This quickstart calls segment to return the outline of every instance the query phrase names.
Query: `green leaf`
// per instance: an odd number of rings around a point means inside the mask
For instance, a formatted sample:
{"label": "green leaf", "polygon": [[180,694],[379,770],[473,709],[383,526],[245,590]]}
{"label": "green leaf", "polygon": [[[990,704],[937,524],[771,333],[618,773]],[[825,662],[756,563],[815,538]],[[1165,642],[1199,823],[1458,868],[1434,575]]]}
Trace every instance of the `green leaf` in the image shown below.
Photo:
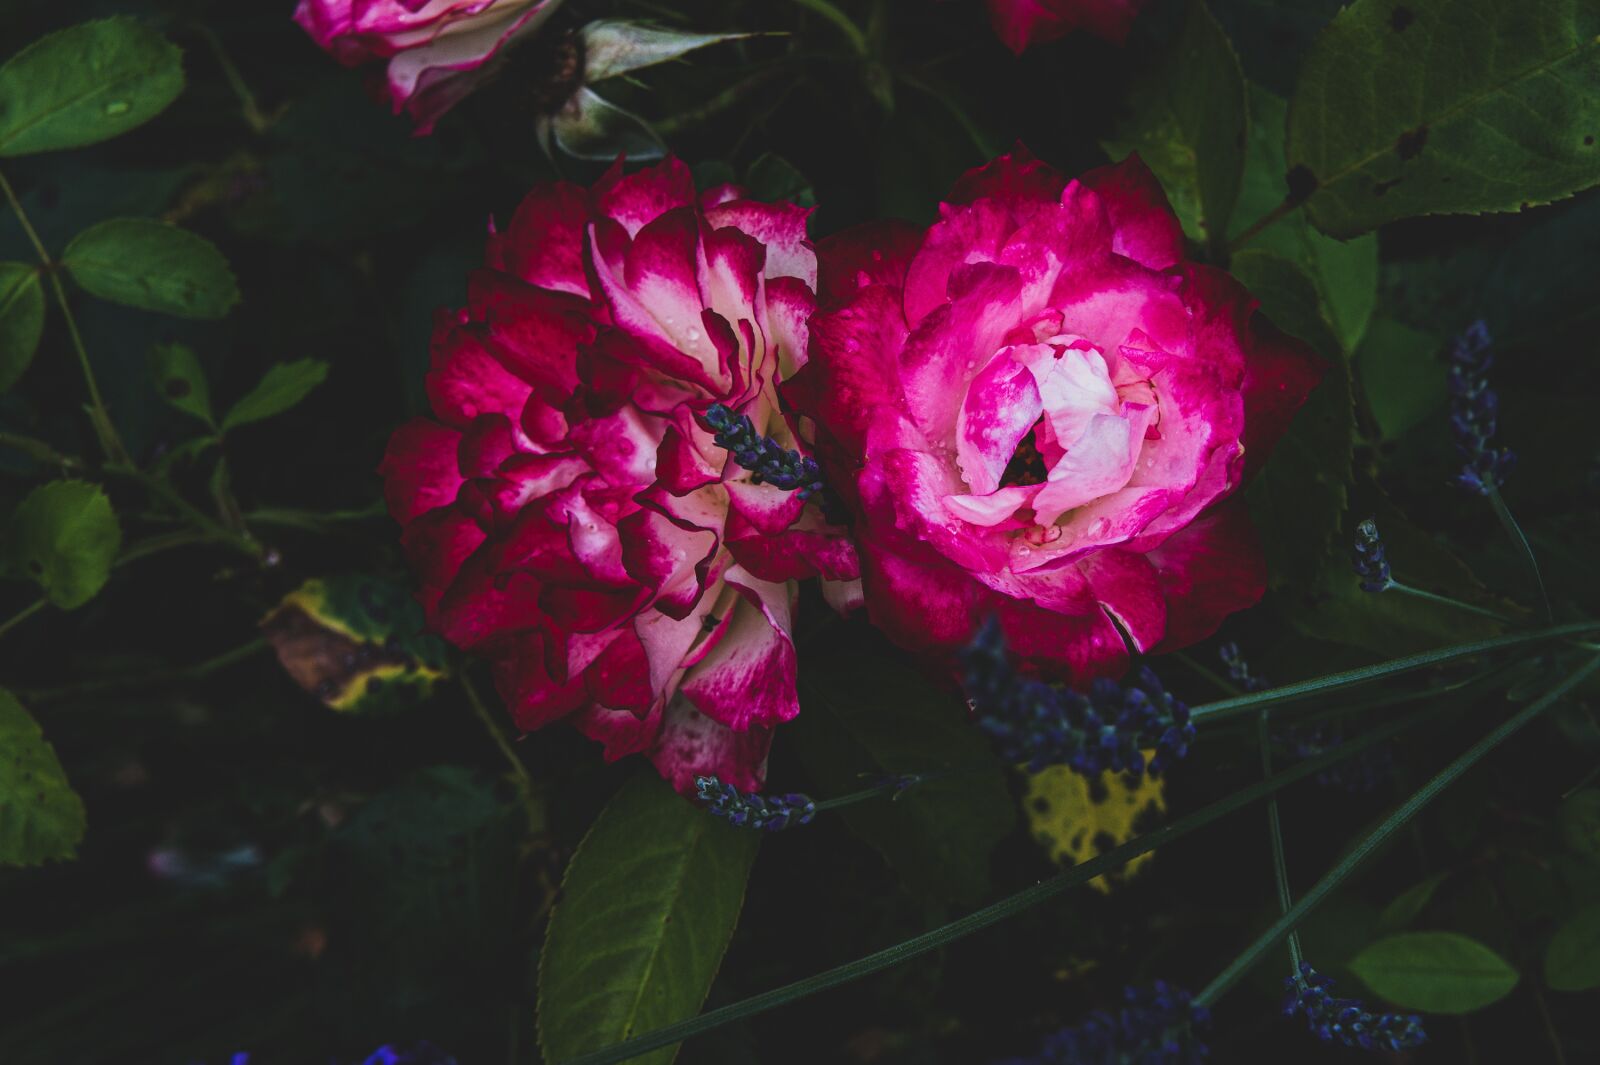
{"label": "green leaf", "polygon": [[240,297],[227,261],[209,240],[169,223],[140,218],[120,218],[103,221],[73,238],[62,255],[62,263],[85,292],[113,302],[188,318],[208,319],[224,317]]}
{"label": "green leaf", "polygon": [[78,25],[43,37],[0,66],[0,157],[73,148],[108,140],[142,124],[163,111],[182,90],[184,82],[180,50],[157,33],[130,18],[113,18]]}
{"label": "green leaf", "polygon": [[45,313],[43,292],[37,268],[23,263],[0,262],[0,393],[9,390],[27,369],[35,353],[42,333]]}
{"label": "green leaf", "polygon": [[1350,969],[1372,992],[1401,1007],[1431,1013],[1462,1014],[1484,1007],[1508,995],[1518,982],[1518,974],[1500,955],[1470,937],[1450,932],[1413,932],[1391,936],[1368,945],[1351,963]]}
{"label": "green leaf", "polygon": [[9,691],[0,688],[0,864],[28,866],[71,858],[87,827],[83,802],[70,786],[54,751],[31,716]]}
{"label": "green leaf", "polygon": [[815,207],[816,197],[810,182],[793,164],[781,156],[769,152],[762,155],[752,162],[747,172],[745,184],[750,198],[767,202],[788,201],[802,207]]}
{"label": "green leaf", "polygon": [[1169,50],[1155,61],[1153,73],[1139,81],[1128,105],[1133,115],[1103,145],[1115,159],[1136,151],[1161,181],[1188,236],[1202,243],[1221,238],[1239,194],[1243,169],[1247,112],[1245,83],[1239,61],[1222,30],[1201,0],[1189,0],[1184,28]]}
{"label": "green leaf", "polygon": [[841,808],[839,815],[853,831],[879,850],[913,896],[929,901],[975,903],[989,892],[989,852],[1014,826],[1017,813],[1006,782],[1006,768],[970,722],[959,694],[935,684],[878,634],[859,626],[844,626],[816,640],[808,659],[822,666],[802,674],[800,693],[803,711],[786,729],[786,740],[799,755],[822,796],[836,796],[863,788],[863,781],[888,775],[949,770],[948,774],[917,784],[894,799],[863,802]]}
{"label": "green leaf", "polygon": [[[560,1062],[698,1013],[735,928],[760,833],[733,828],[681,797],[651,771],[630,779],[601,813],[568,865],[560,901],[551,917],[540,962],[538,1006],[540,1044],[546,1061]],[[638,1057],[638,1065],[670,1065],[677,1053],[676,1045]]]}
{"label": "green leaf", "polygon": [[1412,886],[1389,903],[1380,914],[1380,925],[1387,930],[1403,928],[1420,915],[1436,893],[1438,889],[1450,876],[1449,871],[1441,871]]}
{"label": "green leaf", "polygon": [[1314,286],[1301,267],[1278,254],[1252,249],[1233,256],[1232,272],[1261,302],[1261,309],[1276,327],[1307,341],[1330,361],[1327,372],[1263,467],[1247,496],[1267,553],[1271,586],[1309,597],[1333,551],[1353,472],[1355,423],[1350,372],[1331,327],[1323,315]]}
{"label": "green leaf", "polygon": [[314,359],[304,359],[271,367],[254,389],[236,402],[223,419],[222,427],[224,431],[274,416],[290,409],[297,404],[326,378],[328,371],[327,363]]}
{"label": "green leaf", "polygon": [[52,603],[65,609],[74,609],[94,597],[107,580],[121,543],[121,529],[109,501],[98,486],[78,481],[58,481],[35,488],[14,511],[6,531],[5,551],[7,567],[14,575],[29,577],[41,586]]}
{"label": "green leaf", "polygon": [[1560,199],[1600,181],[1600,6],[1568,0],[1536,0],[1512,5],[1499,0],[1356,0],[1337,15],[1318,38],[1305,62],[1289,112],[1288,161],[1297,187],[1311,191],[1306,206],[1315,225],[1332,236],[1351,237],[1393,220],[1427,214],[1511,211]]}
{"label": "green leaf", "polygon": [[211,412],[209,386],[203,369],[195,352],[184,344],[158,344],[149,352],[149,363],[158,391],[170,405],[200,420],[214,430],[216,426]]}
{"label": "green leaf", "polygon": [[1369,409],[1383,436],[1392,439],[1419,423],[1446,401],[1448,372],[1439,355],[1442,344],[1439,338],[1385,318],[1377,318],[1372,321],[1368,332],[1355,356],[1355,365]]}
{"label": "green leaf", "polygon": [[1584,991],[1600,986],[1600,903],[1582,910],[1558,929],[1547,946],[1544,961],[1545,982],[1553,989],[1561,991]]}
{"label": "green leaf", "polygon": [[[1379,272],[1377,237],[1370,235],[1346,242],[1320,234],[1299,211],[1286,215],[1252,236],[1247,247],[1273,252],[1296,263],[1312,281],[1317,292],[1320,312],[1347,353],[1354,349],[1362,337],[1376,304]],[[1229,238],[1236,239],[1250,226],[1283,204],[1290,192],[1285,178],[1284,139],[1287,105],[1283,99],[1253,84],[1249,89],[1251,121],[1244,175],[1239,200],[1229,228]]]}

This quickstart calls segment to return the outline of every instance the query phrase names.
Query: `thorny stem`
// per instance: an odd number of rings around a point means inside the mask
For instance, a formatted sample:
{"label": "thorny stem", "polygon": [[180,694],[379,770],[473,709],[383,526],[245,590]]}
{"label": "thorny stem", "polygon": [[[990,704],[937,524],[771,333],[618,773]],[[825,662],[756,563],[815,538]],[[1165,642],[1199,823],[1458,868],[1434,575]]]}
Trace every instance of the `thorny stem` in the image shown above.
{"label": "thorny stem", "polygon": [[48,278],[80,364],[91,402],[90,414],[100,445],[106,456],[112,462],[125,463],[129,461],[128,455],[112,423],[100,392],[80,333],[60,278],[58,269],[26,214],[14,190],[4,175],[0,172],[0,187],[41,262],[43,272]]}

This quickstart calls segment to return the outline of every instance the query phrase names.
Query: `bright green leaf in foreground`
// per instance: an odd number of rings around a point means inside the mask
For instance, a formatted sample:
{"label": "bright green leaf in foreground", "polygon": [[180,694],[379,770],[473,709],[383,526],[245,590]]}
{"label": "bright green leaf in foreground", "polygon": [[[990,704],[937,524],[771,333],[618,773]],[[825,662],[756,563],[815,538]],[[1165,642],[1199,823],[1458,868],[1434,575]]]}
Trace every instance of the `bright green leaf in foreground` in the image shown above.
{"label": "bright green leaf in foreground", "polygon": [[1246,91],[1242,71],[1229,41],[1203,3],[1190,0],[1184,29],[1167,54],[1158,59],[1152,76],[1140,80],[1128,105],[1132,116],[1103,145],[1115,159],[1136,151],[1161,181],[1188,236],[1203,243],[1223,235],[1240,190],[1246,127]]}
{"label": "bright green leaf in foreground", "polygon": [[324,380],[328,371],[327,363],[313,359],[302,359],[294,362],[272,366],[251,391],[234,404],[225,416],[222,425],[225,430],[269,418],[292,408]]}
{"label": "bright green leaf in foreground", "polygon": [[182,90],[184,81],[180,50],[156,32],[128,17],[84,23],[43,37],[14,56],[0,68],[0,157],[73,148],[100,142],[137,127],[163,111]]}
{"label": "bright green leaf in foreground", "polygon": [[1511,211],[1560,199],[1600,182],[1600,5],[1572,0],[1407,0],[1357,0],[1338,14],[1311,47],[1290,106],[1287,148],[1292,180],[1316,226],[1335,237],[1352,237],[1389,221],[1425,214]]}
{"label": "bright green leaf in foreground", "polygon": [[10,692],[0,688],[0,863],[12,865],[36,865],[45,861],[71,858],[85,831],[86,817],[83,803],[70,786],[54,752],[34,720]]}
{"label": "bright green leaf in foreground", "polygon": [[0,392],[8,390],[27,369],[38,346],[44,323],[44,299],[37,268],[26,263],[0,263]]}
{"label": "bright green leaf in foreground", "polygon": [[[538,1001],[540,1043],[547,1061],[560,1062],[698,1013],[735,928],[760,837],[757,832],[733,828],[675,793],[650,770],[627,783],[597,819],[567,867],[560,901],[551,918],[541,959]],[[677,1054],[674,1046],[635,1058],[639,1065],[668,1065]]]}
{"label": "bright green leaf in foreground", "polygon": [[1468,936],[1447,932],[1414,932],[1391,936],[1368,945],[1350,964],[1351,969],[1371,991],[1397,1006],[1430,1013],[1459,1014],[1482,1008],[1508,995],[1518,982],[1518,973],[1497,953]]}
{"label": "bright green leaf in foreground", "polygon": [[90,294],[117,303],[187,318],[210,319],[224,317],[240,297],[229,263],[209,240],[179,227],[152,219],[118,218],[101,222],[73,238],[62,255],[62,262],[75,281]]}
{"label": "bright green leaf in foreground", "polygon": [[35,488],[15,510],[5,531],[5,565],[12,576],[37,581],[51,602],[65,609],[74,609],[94,597],[107,580],[121,543],[120,525],[107,497],[98,486],[80,481],[58,481]]}

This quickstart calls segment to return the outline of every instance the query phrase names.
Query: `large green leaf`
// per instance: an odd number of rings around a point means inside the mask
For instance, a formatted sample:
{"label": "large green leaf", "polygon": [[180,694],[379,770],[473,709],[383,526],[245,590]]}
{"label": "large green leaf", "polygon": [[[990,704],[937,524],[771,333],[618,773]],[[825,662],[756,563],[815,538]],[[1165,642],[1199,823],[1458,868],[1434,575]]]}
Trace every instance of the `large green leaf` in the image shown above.
{"label": "large green leaf", "polygon": [[[1375,234],[1348,241],[1336,240],[1317,231],[1301,212],[1294,211],[1253,234],[1246,247],[1273,252],[1297,264],[1315,286],[1321,313],[1347,354],[1360,342],[1376,303],[1378,282],[1378,246]],[[1249,227],[1282,205],[1290,194],[1285,176],[1284,143],[1287,104],[1283,99],[1259,87],[1249,87],[1251,121],[1244,174],[1238,204],[1229,227],[1229,238],[1237,240]]]}
{"label": "large green leaf", "polygon": [[[698,1013],[735,928],[760,834],[733,828],[678,795],[651,771],[634,777],[605,808],[570,861],[562,887],[562,898],[550,920],[540,964],[538,996],[539,1034],[545,1061],[560,1062]],[[668,1065],[678,1053],[675,1045],[633,1059],[641,1065]]]}
{"label": "large green leaf", "polygon": [[0,393],[8,390],[21,376],[30,364],[42,334],[44,319],[44,299],[37,268],[26,264],[8,262],[0,264]]}
{"label": "large green leaf", "polygon": [[994,757],[985,738],[967,719],[965,704],[953,686],[935,684],[878,634],[848,625],[815,640],[807,649],[807,659],[814,667],[801,672],[802,714],[784,730],[784,741],[797,751],[821,792],[831,796],[862,789],[864,781],[891,775],[932,772],[943,774],[900,793],[893,801],[882,799],[847,806],[838,811],[850,828],[880,851],[913,895],[934,902],[976,903],[989,892],[989,851],[1014,827],[1016,814],[1001,760]]}
{"label": "large green leaf", "polygon": [[7,570],[14,576],[34,579],[53,604],[71,610],[94,597],[107,580],[121,543],[120,525],[108,499],[97,485],[76,481],[57,481],[35,488],[15,510],[6,529],[4,551]]}
{"label": "large green leaf", "polygon": [[1188,237],[1203,242],[1220,238],[1227,230],[1228,220],[1240,191],[1246,127],[1246,88],[1239,62],[1225,34],[1201,0],[1189,0],[1184,28],[1168,51],[1155,60],[1153,74],[1140,80],[1127,105],[1132,115],[1103,145],[1117,159],[1135,150],[1161,181]]}
{"label": "large green leaf", "polygon": [[271,417],[290,409],[297,404],[326,378],[329,364],[315,359],[302,359],[294,362],[272,366],[254,388],[234,404],[224,417],[222,427],[226,430]]}
{"label": "large green leaf", "polygon": [[1315,287],[1300,265],[1277,254],[1249,249],[1234,256],[1231,271],[1261,302],[1261,309],[1276,326],[1307,341],[1330,362],[1326,374],[1273,451],[1247,494],[1267,552],[1271,585],[1306,597],[1314,588],[1332,551],[1352,476],[1355,424],[1350,372],[1335,335],[1320,306]]}
{"label": "large green leaf", "polygon": [[9,691],[0,688],[0,863],[15,865],[36,865],[45,861],[71,858],[85,831],[86,817],[82,801],[70,786],[55,753],[32,718]]}
{"label": "large green leaf", "polygon": [[1518,982],[1518,974],[1501,956],[1472,938],[1452,932],[1413,932],[1391,936],[1368,945],[1351,963],[1350,969],[1372,992],[1401,1007],[1430,1013],[1459,1014],[1482,1008],[1508,995]]}
{"label": "large green leaf", "polygon": [[1579,913],[1559,928],[1549,942],[1544,959],[1545,982],[1553,989],[1564,991],[1584,991],[1600,986],[1600,905],[1592,905]]}
{"label": "large green leaf", "polygon": [[184,82],[180,50],[160,35],[131,18],[114,18],[81,24],[41,38],[0,66],[0,157],[72,148],[103,141],[139,126],[161,112],[181,92]]}
{"label": "large green leaf", "polygon": [[240,297],[228,262],[211,242],[196,234],[167,223],[141,218],[118,218],[101,222],[72,239],[61,260],[76,282],[89,293],[114,302],[188,318],[210,319],[224,317]]}
{"label": "large green leaf", "polygon": [[1293,181],[1317,227],[1334,236],[1352,237],[1389,221],[1425,214],[1509,211],[1562,198],[1600,181],[1600,7],[1585,0],[1406,0],[1356,0],[1334,18],[1308,55],[1289,109],[1288,156]]}

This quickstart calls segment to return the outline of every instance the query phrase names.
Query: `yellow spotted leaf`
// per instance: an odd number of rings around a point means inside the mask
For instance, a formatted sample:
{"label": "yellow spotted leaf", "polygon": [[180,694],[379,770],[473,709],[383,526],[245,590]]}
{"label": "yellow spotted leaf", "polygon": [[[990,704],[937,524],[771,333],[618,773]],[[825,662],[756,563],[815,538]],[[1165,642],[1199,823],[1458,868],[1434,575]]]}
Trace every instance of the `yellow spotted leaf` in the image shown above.
{"label": "yellow spotted leaf", "polygon": [[[1032,833],[1053,859],[1065,866],[1075,866],[1135,837],[1166,811],[1162,781],[1144,774],[1136,778],[1110,771],[1093,781],[1063,766],[1052,766],[1028,777],[1024,806]],[[1153,858],[1155,852],[1146,852],[1119,869],[1089,881],[1096,890],[1109,894],[1114,883],[1126,880]]]}

